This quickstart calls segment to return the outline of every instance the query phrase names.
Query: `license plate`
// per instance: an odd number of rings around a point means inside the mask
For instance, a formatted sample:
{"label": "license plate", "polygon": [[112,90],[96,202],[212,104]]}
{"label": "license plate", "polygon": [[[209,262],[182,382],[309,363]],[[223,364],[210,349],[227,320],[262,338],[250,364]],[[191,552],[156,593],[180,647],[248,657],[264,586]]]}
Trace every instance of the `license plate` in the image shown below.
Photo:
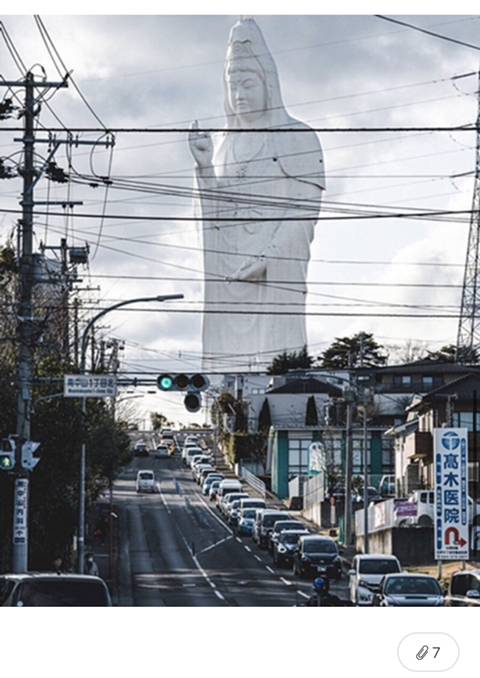
{"label": "license plate", "polygon": [[317,571],[321,573],[322,573],[326,572],[327,568],[326,566],[317,566]]}

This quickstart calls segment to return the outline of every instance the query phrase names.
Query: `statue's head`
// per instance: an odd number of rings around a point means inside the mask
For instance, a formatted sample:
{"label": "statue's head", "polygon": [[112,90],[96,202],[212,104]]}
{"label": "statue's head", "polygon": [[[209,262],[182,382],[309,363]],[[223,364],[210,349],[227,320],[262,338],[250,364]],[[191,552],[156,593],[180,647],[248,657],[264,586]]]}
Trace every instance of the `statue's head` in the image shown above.
{"label": "statue's head", "polygon": [[224,73],[225,95],[225,107],[227,116],[240,119],[244,118],[257,119],[283,108],[277,72],[275,64],[259,28],[254,20],[250,18],[243,18],[232,27],[230,34]]}

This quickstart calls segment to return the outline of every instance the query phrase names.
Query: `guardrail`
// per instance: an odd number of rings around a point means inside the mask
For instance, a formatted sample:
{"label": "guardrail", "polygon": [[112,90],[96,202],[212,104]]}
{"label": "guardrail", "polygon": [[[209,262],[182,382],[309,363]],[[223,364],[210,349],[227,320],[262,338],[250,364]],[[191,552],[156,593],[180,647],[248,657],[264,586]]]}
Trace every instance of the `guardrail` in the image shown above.
{"label": "guardrail", "polygon": [[264,482],[259,478],[255,475],[246,469],[241,468],[241,478],[249,485],[254,489],[264,498],[266,497],[266,486]]}

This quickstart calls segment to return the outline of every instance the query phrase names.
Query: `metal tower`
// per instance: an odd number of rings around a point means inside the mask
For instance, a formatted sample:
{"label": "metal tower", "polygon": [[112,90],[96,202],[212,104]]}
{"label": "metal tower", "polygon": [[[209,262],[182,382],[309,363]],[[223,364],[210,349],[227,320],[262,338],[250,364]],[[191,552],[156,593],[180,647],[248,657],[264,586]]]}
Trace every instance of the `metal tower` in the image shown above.
{"label": "metal tower", "polygon": [[480,275],[479,271],[480,223],[480,71],[479,69],[478,89],[477,94],[478,108],[476,124],[476,143],[474,189],[464,273],[464,277],[456,349],[456,361],[461,362],[470,362],[475,352],[480,356]]}

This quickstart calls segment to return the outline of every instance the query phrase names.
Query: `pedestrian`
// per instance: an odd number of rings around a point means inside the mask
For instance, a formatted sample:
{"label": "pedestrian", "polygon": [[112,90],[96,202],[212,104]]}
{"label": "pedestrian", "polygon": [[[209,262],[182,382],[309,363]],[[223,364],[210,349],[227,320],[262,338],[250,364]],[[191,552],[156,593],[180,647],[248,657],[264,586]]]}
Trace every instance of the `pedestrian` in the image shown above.
{"label": "pedestrian", "polygon": [[99,569],[97,564],[94,559],[93,553],[90,552],[86,554],[85,573],[89,575],[95,576],[99,576]]}
{"label": "pedestrian", "polygon": [[59,574],[66,571],[66,569],[64,563],[63,557],[59,555],[58,555],[53,559],[52,563],[54,571],[58,574]]}

